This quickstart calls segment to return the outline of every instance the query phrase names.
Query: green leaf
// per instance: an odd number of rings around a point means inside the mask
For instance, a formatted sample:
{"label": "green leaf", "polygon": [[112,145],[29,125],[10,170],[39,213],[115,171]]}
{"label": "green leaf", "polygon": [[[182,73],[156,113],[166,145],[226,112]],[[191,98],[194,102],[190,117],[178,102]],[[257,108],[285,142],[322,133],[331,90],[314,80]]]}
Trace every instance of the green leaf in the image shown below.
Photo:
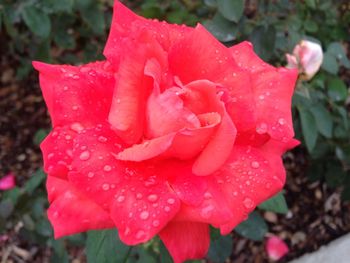
{"label": "green leaf", "polygon": [[316,1],[314,0],[305,0],[306,5],[312,9],[315,9],[316,7]]}
{"label": "green leaf", "polygon": [[11,200],[9,199],[5,199],[7,200],[2,200],[0,203],[0,218],[6,219],[11,215],[14,210],[14,206]]}
{"label": "green leaf", "polygon": [[221,236],[218,238],[214,240],[212,240],[210,246],[209,251],[207,256],[210,260],[212,262],[219,263],[223,263],[230,255],[232,251],[233,243],[232,237],[229,235],[225,236]]}
{"label": "green leaf", "polygon": [[32,32],[38,36],[43,38],[47,38],[50,34],[51,28],[51,23],[50,19],[47,14],[46,14],[41,10],[32,5],[28,5],[23,8],[22,12],[22,16],[25,23]]}
{"label": "green leaf", "polygon": [[323,135],[328,138],[332,138],[333,124],[332,117],[328,110],[321,104],[316,104],[311,107],[310,110],[315,118],[317,127],[319,132]]}
{"label": "green leaf", "polygon": [[218,13],[216,13],[212,20],[209,20],[205,22],[204,21],[204,25],[219,41],[224,42],[228,42],[234,40],[236,37],[237,32],[238,28],[236,24],[226,19],[221,15]]}
{"label": "green leaf", "polygon": [[50,263],[68,263],[69,261],[69,257],[66,249],[62,240],[53,240],[53,244],[52,242],[53,248],[53,253],[50,259]]}
{"label": "green leaf", "polygon": [[268,230],[268,227],[263,218],[255,211],[249,215],[248,219],[237,226],[234,230],[236,232],[242,236],[255,241],[262,241],[264,237]]}
{"label": "green leaf", "polygon": [[160,251],[160,263],[172,263],[173,261],[172,262],[172,257],[170,255],[163,242],[161,240],[159,249]]}
{"label": "green leaf", "polygon": [[308,151],[311,152],[314,148],[315,147],[318,135],[318,131],[316,122],[314,117],[311,112],[301,107],[298,107],[299,115],[300,115],[301,125],[303,135]]}
{"label": "green leaf", "polygon": [[254,29],[250,36],[250,39],[253,44],[255,52],[264,60],[268,60],[272,57],[274,49],[275,49],[276,35],[276,31],[274,27],[272,26],[265,27],[263,26],[259,26]]}
{"label": "green leaf", "polygon": [[337,62],[335,57],[331,54],[327,52],[323,54],[325,55],[324,56],[323,60],[322,65],[321,67],[326,71],[332,74],[336,75],[338,73],[339,67],[339,66]]}
{"label": "green leaf", "polygon": [[258,207],[261,209],[274,212],[276,213],[285,214],[288,212],[288,207],[284,196],[282,192],[281,192],[259,205]]}
{"label": "green leaf", "polygon": [[345,49],[344,48],[342,44],[338,42],[333,42],[328,46],[327,53],[332,54],[341,64],[347,68],[350,68],[350,62],[346,55]]}
{"label": "green leaf", "polygon": [[70,13],[72,11],[73,5],[73,0],[46,0],[41,2],[41,4],[45,6],[51,12],[55,13],[62,12],[66,12]]}
{"label": "green leaf", "polygon": [[344,81],[339,78],[332,78],[328,83],[328,94],[330,98],[334,101],[345,101],[348,95],[347,87],[346,86],[344,82]]}
{"label": "green leaf", "polygon": [[29,193],[27,194],[32,194],[37,187],[42,183],[46,176],[46,175],[42,169],[38,169],[26,183],[25,182],[24,188],[25,192]]}
{"label": "green leaf", "polygon": [[49,132],[45,129],[39,129],[34,135],[34,136],[33,140],[34,144],[39,145],[47,135]]}
{"label": "green leaf", "polygon": [[100,35],[104,34],[105,28],[105,24],[104,13],[97,1],[93,1],[92,4],[84,8],[80,9],[81,14],[83,19],[91,28],[94,33]]}
{"label": "green leaf", "polygon": [[313,33],[318,31],[318,26],[316,22],[312,20],[306,20],[304,23],[304,27],[306,31]]}
{"label": "green leaf", "polygon": [[229,20],[237,23],[239,21],[243,14],[244,8],[244,0],[217,0],[218,8],[219,11],[223,16],[224,17]]}
{"label": "green leaf", "polygon": [[122,263],[126,262],[126,260],[130,252],[131,248],[122,243],[119,239],[117,230],[111,230],[89,231],[87,237],[86,249],[87,259],[88,263]]}

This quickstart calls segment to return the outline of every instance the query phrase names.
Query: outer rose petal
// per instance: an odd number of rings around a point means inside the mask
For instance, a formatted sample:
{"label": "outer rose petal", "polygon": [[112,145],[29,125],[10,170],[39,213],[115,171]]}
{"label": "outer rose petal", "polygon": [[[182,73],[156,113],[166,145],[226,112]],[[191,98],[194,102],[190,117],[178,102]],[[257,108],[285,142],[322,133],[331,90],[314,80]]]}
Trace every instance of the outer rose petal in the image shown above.
{"label": "outer rose petal", "polygon": [[86,231],[94,229],[100,229],[111,228],[115,225],[107,213],[95,203],[80,193],[66,181],[55,177],[49,176],[47,182],[47,187],[51,204],[48,210],[48,217],[54,228],[54,232],[55,238]]}
{"label": "outer rose petal", "polygon": [[72,126],[74,130],[68,127],[60,127],[54,128],[41,144],[40,146],[42,151],[44,163],[44,170],[51,176],[66,178],[71,164],[73,152],[73,139],[76,137],[78,129],[80,131],[81,126],[74,124]]}
{"label": "outer rose petal", "polygon": [[119,231],[119,234],[122,241],[130,245],[138,244],[149,240],[155,235],[172,219],[179,209],[180,204],[179,200],[165,179],[166,174],[160,177],[159,167],[150,162],[135,163],[119,161],[115,158],[119,151],[124,147],[111,129],[107,126],[101,126],[94,129],[89,129],[77,137],[75,141],[72,170],[69,174],[69,180],[76,188],[81,190],[85,195],[90,197],[98,204],[110,213],[111,217]]}
{"label": "outer rose petal", "polygon": [[242,69],[246,69],[251,74],[252,84],[257,116],[256,129],[258,133],[262,134],[267,132],[272,138],[279,140],[287,141],[293,137],[294,135],[291,112],[291,100],[294,89],[295,82],[297,78],[297,70],[291,70],[283,68],[274,68],[260,59],[254,52],[252,45],[248,42],[243,42],[230,48],[232,55],[238,64]]}
{"label": "outer rose petal", "polygon": [[[235,146],[231,156],[224,166],[218,171],[214,175],[217,181],[221,186],[221,190],[224,194],[234,216],[231,221],[220,226],[221,234],[228,234],[238,224],[247,218],[248,214],[259,204],[281,190],[285,180],[285,172],[280,155],[268,152],[264,152],[256,148],[248,146]],[[278,159],[280,163],[276,168],[275,166]]]}
{"label": "outer rose petal", "polygon": [[169,251],[174,260],[174,263],[181,263],[188,259],[197,259],[202,258],[206,255],[209,248],[210,241],[209,230],[209,225],[204,223],[184,222],[172,222],[167,225],[167,227],[159,233],[160,237]]}
{"label": "outer rose petal", "polygon": [[40,74],[40,84],[46,104],[47,104],[54,127],[64,125],[75,123],[79,123],[84,126],[91,126],[107,118],[111,102],[111,98],[115,82],[109,62],[96,62],[77,67],[65,65],[52,65],[39,62],[33,62],[34,68],[38,70]]}
{"label": "outer rose petal", "polygon": [[121,45],[125,39],[129,38],[141,31],[146,30],[152,33],[152,38],[159,42],[165,50],[168,50],[171,45],[180,40],[187,34],[193,31],[193,29],[188,27],[165,23],[166,22],[159,22],[156,20],[152,20],[146,19],[137,15],[123,5],[119,1],[115,1],[112,22],[110,31],[106,45],[103,53],[107,58],[110,61],[117,67],[119,63],[120,58],[125,51],[123,45]]}

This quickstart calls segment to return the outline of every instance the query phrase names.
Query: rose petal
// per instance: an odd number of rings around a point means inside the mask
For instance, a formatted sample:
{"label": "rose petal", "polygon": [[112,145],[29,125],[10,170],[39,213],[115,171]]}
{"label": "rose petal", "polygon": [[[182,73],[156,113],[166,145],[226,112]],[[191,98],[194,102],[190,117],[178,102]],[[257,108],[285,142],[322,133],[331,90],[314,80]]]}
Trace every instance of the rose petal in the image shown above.
{"label": "rose petal", "polygon": [[33,62],[34,68],[40,72],[40,84],[54,127],[62,125],[68,125],[74,123],[79,123],[84,126],[89,127],[107,118],[111,102],[111,98],[115,83],[109,62],[96,62],[77,67],[65,65],[52,65],[39,62]]}
{"label": "rose petal", "polygon": [[150,240],[173,218],[180,208],[180,202],[176,195],[165,180],[157,175],[145,175],[150,169],[144,168],[132,178],[127,178],[123,183],[123,187],[118,189],[117,193],[114,197],[114,201],[111,210],[111,215],[119,232],[120,239],[125,243],[129,245],[136,245]]}
{"label": "rose petal", "polygon": [[177,42],[193,30],[192,28],[156,21],[158,20],[152,20],[146,19],[137,15],[123,5],[119,1],[115,1],[112,22],[110,31],[103,54],[117,67],[119,63],[120,57],[124,54],[125,50],[124,40],[131,38],[136,35],[141,31],[146,30],[152,34],[152,39],[155,39],[166,51],[175,42]]}
{"label": "rose petal", "polygon": [[273,236],[268,238],[266,243],[265,245],[265,249],[267,253],[269,258],[275,261],[279,260],[280,259],[289,252],[289,249],[287,245],[283,240],[276,236]]}
{"label": "rose petal", "polygon": [[119,231],[119,234],[122,241],[128,244],[137,244],[147,241],[157,234],[178,211],[180,204],[179,200],[166,181],[166,177],[160,176],[157,166],[150,162],[135,163],[118,161],[115,157],[124,146],[120,141],[112,130],[108,126],[104,126],[97,129],[89,129],[83,134],[78,135],[75,141],[72,169],[68,176],[70,181],[76,188],[81,190],[85,195],[90,197],[103,208],[111,213],[111,217]]}
{"label": "rose petal", "polygon": [[50,198],[50,206],[48,210],[48,217],[52,225],[53,225],[55,238],[59,238],[63,236],[95,229],[101,229],[110,228],[114,226],[113,222],[107,213],[100,208],[97,204],[84,196],[75,189],[66,181],[49,175],[47,183],[47,187]]}
{"label": "rose petal", "polygon": [[184,222],[170,222],[164,230],[161,231],[159,235],[162,240],[169,251],[175,263],[181,263],[188,259],[198,259],[203,258],[206,254],[209,248],[210,239],[209,232],[209,225],[204,223]]}
{"label": "rose petal", "polygon": [[176,94],[176,90],[169,89],[162,92],[164,93],[158,94],[155,90],[151,95],[148,100],[147,105],[147,134],[148,138],[153,138],[161,136],[168,134],[172,132],[176,132],[182,129],[187,128],[189,129],[194,128],[200,128],[200,123],[198,119],[195,114],[188,109],[184,107],[182,99]]}
{"label": "rose petal", "polygon": [[11,172],[9,173],[0,179],[0,190],[9,190],[15,187],[16,186],[15,179],[15,175]]}
{"label": "rose petal", "polygon": [[262,132],[261,126],[273,138],[279,140],[287,141],[293,137],[294,135],[291,112],[291,100],[297,75],[297,70],[291,70],[283,68],[275,68],[261,60],[254,52],[252,45],[248,42],[243,42],[230,48],[231,54],[241,68],[249,71],[251,75],[253,91],[257,115],[256,126],[257,132]]}
{"label": "rose petal", "polygon": [[73,149],[73,140],[76,136],[78,132],[82,131],[82,126],[73,123],[70,127],[58,127],[53,129],[50,133],[43,141],[40,146],[42,152],[44,163],[44,169],[50,176],[54,176],[62,178],[66,178],[72,161]]}
{"label": "rose petal", "polygon": [[221,187],[221,191],[225,196],[227,201],[234,216],[231,221],[220,226],[221,234],[228,234],[238,224],[247,218],[248,214],[253,211],[255,207],[281,190],[285,180],[285,170],[280,156],[270,152],[263,151],[259,149],[248,146],[235,146],[229,159],[221,169],[214,174],[215,178]]}

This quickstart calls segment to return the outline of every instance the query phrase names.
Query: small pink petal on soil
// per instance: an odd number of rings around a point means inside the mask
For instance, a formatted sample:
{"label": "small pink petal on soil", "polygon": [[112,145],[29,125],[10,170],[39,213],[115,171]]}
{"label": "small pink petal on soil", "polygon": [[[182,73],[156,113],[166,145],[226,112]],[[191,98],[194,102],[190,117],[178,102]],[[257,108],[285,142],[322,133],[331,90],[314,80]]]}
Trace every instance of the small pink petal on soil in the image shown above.
{"label": "small pink petal on soil", "polygon": [[15,181],[15,177],[13,173],[11,172],[7,174],[7,175],[0,179],[0,190],[8,190],[14,188],[16,186]]}
{"label": "small pink petal on soil", "polygon": [[265,247],[268,257],[272,260],[276,261],[280,259],[284,256],[289,252],[289,249],[287,245],[283,240],[276,236],[271,236],[273,237],[269,237],[265,245]]}

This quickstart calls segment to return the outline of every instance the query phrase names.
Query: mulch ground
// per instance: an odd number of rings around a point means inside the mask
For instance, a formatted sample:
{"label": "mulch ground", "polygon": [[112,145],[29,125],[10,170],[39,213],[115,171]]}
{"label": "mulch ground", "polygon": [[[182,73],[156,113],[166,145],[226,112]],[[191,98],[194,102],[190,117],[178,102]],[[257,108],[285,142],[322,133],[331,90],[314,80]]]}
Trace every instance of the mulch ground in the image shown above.
{"label": "mulch ground", "polygon": [[[289,153],[285,156],[285,162],[288,173],[288,177],[285,192],[290,211],[287,215],[278,215],[270,212],[266,212],[262,214],[268,223],[271,234],[278,235],[286,241],[290,248],[290,253],[280,262],[286,262],[307,252],[315,251],[321,246],[350,231],[350,203],[341,203],[339,191],[328,189],[324,183],[320,182],[310,183],[305,174],[307,163],[302,149],[297,149],[293,152]],[[50,128],[50,123],[43,99],[38,84],[37,76],[34,72],[24,81],[16,81],[15,72],[16,65],[9,65],[4,55],[1,60],[0,71],[0,177],[11,171],[16,175],[17,185],[22,185],[30,176],[36,170],[42,165],[40,150],[33,142],[33,136],[39,128]],[[268,262],[263,243],[250,241],[235,234],[233,238],[234,244],[230,262],[241,263],[251,263]],[[22,250],[9,256],[9,260],[0,262],[49,262],[50,250],[45,248],[36,253],[36,259],[26,260],[20,255],[33,248],[20,239],[13,231],[8,240],[4,242],[0,240],[0,247],[4,248],[13,245]],[[75,259],[73,262],[77,263],[86,261],[81,251],[72,248],[71,253]],[[0,260],[3,255],[0,248]]]}

